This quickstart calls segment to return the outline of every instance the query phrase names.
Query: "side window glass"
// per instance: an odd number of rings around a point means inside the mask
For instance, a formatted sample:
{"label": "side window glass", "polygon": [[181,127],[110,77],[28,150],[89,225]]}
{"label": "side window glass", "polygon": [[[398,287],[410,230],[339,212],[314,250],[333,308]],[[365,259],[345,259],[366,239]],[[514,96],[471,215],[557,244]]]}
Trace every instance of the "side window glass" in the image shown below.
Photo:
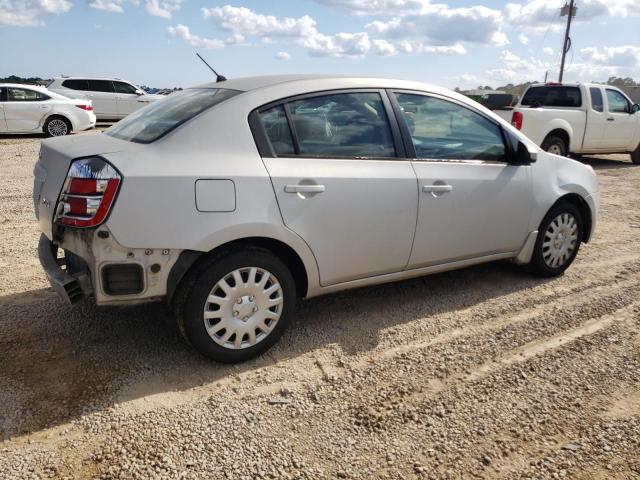
{"label": "side window glass", "polygon": [[271,144],[273,150],[276,156],[280,156],[295,155],[295,150],[291,133],[284,109],[285,108],[281,105],[259,113],[259,117]]}
{"label": "side window glass", "polygon": [[607,89],[606,91],[609,107],[609,112],[614,113],[630,113],[630,106],[627,100],[620,92],[613,90]]}
{"label": "side window glass", "polygon": [[62,86],[63,86],[70,89],[77,90],[88,90],[87,80],[79,79],[69,79],[71,80],[67,80],[63,81]]}
{"label": "side window glass", "polygon": [[601,89],[596,87],[590,88],[592,109],[597,112],[604,112],[603,99]]}
{"label": "side window glass", "polygon": [[26,89],[14,88],[8,88],[8,101],[25,101],[30,102],[47,100],[49,97],[39,92],[31,90]]}
{"label": "side window glass", "polygon": [[320,96],[294,101],[288,104],[295,134],[298,142],[300,156],[347,158],[391,158],[396,156],[391,130],[384,106],[379,93],[342,93]]}
{"label": "side window glass", "polygon": [[113,82],[114,88],[115,86],[115,92],[117,93],[130,94],[136,94],[136,88],[130,84],[124,82],[120,82],[116,81],[117,82]]}
{"label": "side window glass", "polygon": [[7,100],[7,96],[6,98],[7,93],[6,92],[6,88],[0,88],[0,102],[6,102]]}
{"label": "side window glass", "polygon": [[479,114],[467,108],[449,101],[422,95],[400,93],[395,95],[404,114],[405,120],[410,131],[417,158],[430,159],[465,160],[506,161],[506,150],[501,128],[493,122]]}
{"label": "side window glass", "polygon": [[88,87],[89,91],[114,93],[114,90],[112,82],[108,80],[88,80]]}

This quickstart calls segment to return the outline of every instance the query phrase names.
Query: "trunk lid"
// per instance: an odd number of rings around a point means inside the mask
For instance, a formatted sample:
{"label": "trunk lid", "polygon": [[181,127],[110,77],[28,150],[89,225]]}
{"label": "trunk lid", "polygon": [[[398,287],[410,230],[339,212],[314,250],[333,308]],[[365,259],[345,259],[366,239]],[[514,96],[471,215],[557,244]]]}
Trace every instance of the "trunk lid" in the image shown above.
{"label": "trunk lid", "polygon": [[44,140],[41,145],[39,158],[34,168],[34,181],[33,194],[34,210],[40,229],[49,239],[53,240],[52,228],[58,199],[72,161],[78,158],[100,155],[121,151],[132,144],[100,133],[93,133],[53,138]]}

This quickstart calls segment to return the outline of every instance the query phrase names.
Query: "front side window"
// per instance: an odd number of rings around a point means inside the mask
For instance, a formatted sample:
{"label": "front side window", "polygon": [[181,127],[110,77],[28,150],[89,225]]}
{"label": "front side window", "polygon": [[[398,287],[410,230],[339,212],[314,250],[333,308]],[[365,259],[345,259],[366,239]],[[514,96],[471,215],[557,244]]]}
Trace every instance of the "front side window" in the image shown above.
{"label": "front side window", "polygon": [[199,88],[197,89],[188,89],[178,92],[152,103],[128,116],[107,130],[106,134],[117,138],[138,143],[151,143],[208,109],[219,103],[240,93],[234,90],[213,88]]}
{"label": "front side window", "polygon": [[70,80],[65,80],[62,82],[62,86],[73,90],[81,90],[85,91],[89,90],[87,80],[81,79],[68,79]]}
{"label": "front side window", "polygon": [[46,95],[39,92],[33,90],[17,88],[8,87],[8,101],[24,101],[28,102],[39,101],[43,101],[51,98]]}
{"label": "front side window", "polygon": [[580,107],[582,104],[581,92],[578,87],[552,86],[540,86],[538,87],[530,87],[526,92],[521,102],[522,106],[529,106],[534,108],[541,107]]}
{"label": "front side window", "polygon": [[600,88],[596,87],[591,87],[590,90],[591,97],[592,109],[597,112],[604,112],[603,98],[602,93]]}
{"label": "front side window", "polygon": [[109,80],[88,80],[88,91],[114,93],[114,88],[112,82]]}
{"label": "front side window", "polygon": [[290,102],[288,106],[298,146],[298,156],[345,158],[391,158],[396,156],[390,125],[380,94],[376,93],[345,93],[317,96]]}
{"label": "front side window", "polygon": [[279,105],[259,113],[260,120],[266,133],[275,155],[278,156],[288,156],[296,154],[290,129],[283,106]]}
{"label": "front side window", "polygon": [[137,88],[130,84],[125,82],[115,81],[113,83],[115,90],[116,93],[131,94],[136,94],[137,90]]}
{"label": "front side window", "polygon": [[506,161],[506,150],[501,129],[497,124],[470,109],[449,101],[423,95],[401,93],[395,95],[404,115],[405,120],[410,132],[417,158],[426,159],[465,160]]}
{"label": "front side window", "polygon": [[630,106],[628,101],[624,95],[622,95],[619,91],[607,89],[606,93],[609,106],[609,113],[630,113]]}

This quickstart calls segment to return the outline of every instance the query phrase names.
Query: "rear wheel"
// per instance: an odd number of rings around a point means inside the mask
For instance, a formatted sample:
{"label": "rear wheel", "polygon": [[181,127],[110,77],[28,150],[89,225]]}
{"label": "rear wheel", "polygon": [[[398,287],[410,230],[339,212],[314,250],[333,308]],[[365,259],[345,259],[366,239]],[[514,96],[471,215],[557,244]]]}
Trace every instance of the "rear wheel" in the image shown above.
{"label": "rear wheel", "polygon": [[546,151],[553,154],[563,156],[567,156],[568,152],[568,147],[564,139],[554,135],[550,135],[542,142],[541,148]]}
{"label": "rear wheel", "polygon": [[583,222],[579,211],[572,203],[562,202],[552,208],[541,223],[532,258],[528,266],[530,270],[539,275],[549,277],[560,275],[570,266],[577,254],[582,241]]}
{"label": "rear wheel", "polygon": [[640,165],[640,144],[637,149],[633,152],[631,152],[631,159],[633,164]]}
{"label": "rear wheel", "polygon": [[230,363],[245,361],[264,352],[274,344],[286,329],[290,314],[295,305],[295,283],[290,271],[280,259],[269,252],[261,249],[245,249],[210,261],[176,296],[174,311],[180,332],[200,353],[219,362]]}
{"label": "rear wheel", "polygon": [[70,122],[66,118],[59,116],[54,116],[47,119],[44,125],[43,129],[46,136],[51,137],[58,136],[62,136],[70,134],[72,129]]}

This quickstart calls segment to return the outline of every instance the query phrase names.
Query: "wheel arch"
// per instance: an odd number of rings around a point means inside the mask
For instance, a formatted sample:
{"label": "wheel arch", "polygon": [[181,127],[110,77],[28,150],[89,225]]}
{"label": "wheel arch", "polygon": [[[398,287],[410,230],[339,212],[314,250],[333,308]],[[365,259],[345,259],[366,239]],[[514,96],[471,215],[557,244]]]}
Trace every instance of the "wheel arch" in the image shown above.
{"label": "wheel arch", "polygon": [[568,154],[571,150],[571,136],[567,129],[562,127],[558,127],[553,129],[546,134],[542,142],[543,144],[549,137],[554,136],[561,138],[565,142],[567,149]]}
{"label": "wheel arch", "polygon": [[580,195],[576,193],[568,193],[559,198],[549,209],[548,211],[550,211],[557,205],[561,203],[569,203],[575,206],[579,211],[583,220],[582,233],[582,241],[587,244],[590,240],[593,222],[593,218],[591,209],[586,200]]}
{"label": "wheel arch", "polygon": [[44,119],[42,125],[42,129],[44,133],[46,133],[45,129],[48,121],[53,118],[60,118],[67,121],[71,128],[70,131],[71,134],[74,130],[75,132],[75,127],[73,122],[72,119],[65,115],[61,113],[57,112],[47,115]]}
{"label": "wheel arch", "polygon": [[255,236],[237,239],[229,241],[218,246],[207,252],[202,252],[191,250],[184,250],[172,268],[167,279],[167,291],[166,296],[169,304],[182,282],[191,274],[197,275],[199,270],[209,263],[208,261],[236,250],[246,248],[261,248],[269,251],[282,260],[290,270],[295,282],[297,297],[302,298],[306,297],[309,288],[308,273],[302,258],[293,248],[282,241],[267,237],[259,237]]}

